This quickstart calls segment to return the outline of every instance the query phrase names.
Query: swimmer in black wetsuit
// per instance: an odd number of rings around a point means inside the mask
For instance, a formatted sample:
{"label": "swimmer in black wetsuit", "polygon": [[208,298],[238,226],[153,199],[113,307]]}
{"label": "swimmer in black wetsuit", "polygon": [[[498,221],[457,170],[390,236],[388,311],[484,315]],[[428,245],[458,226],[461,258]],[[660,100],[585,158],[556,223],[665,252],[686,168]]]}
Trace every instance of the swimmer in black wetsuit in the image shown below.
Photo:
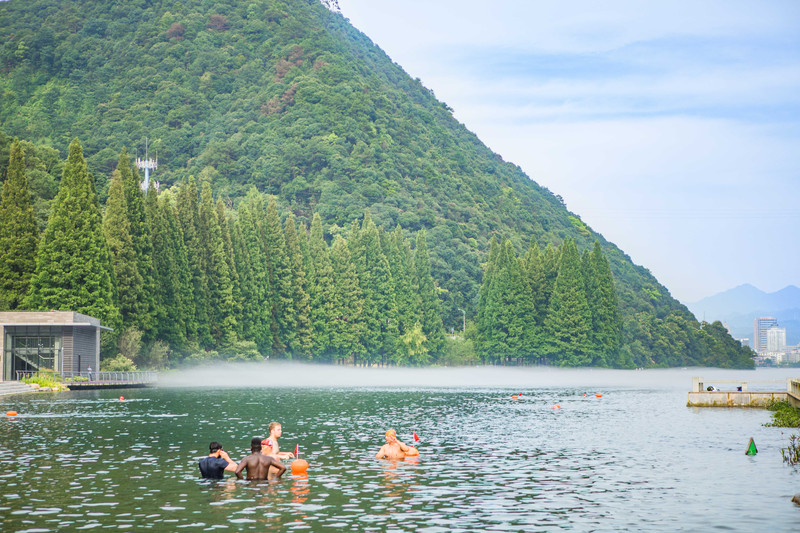
{"label": "swimmer in black wetsuit", "polygon": [[209,448],[209,455],[199,461],[199,468],[203,478],[212,479],[223,479],[225,470],[234,472],[237,465],[222,448],[222,445],[215,441],[210,443]]}

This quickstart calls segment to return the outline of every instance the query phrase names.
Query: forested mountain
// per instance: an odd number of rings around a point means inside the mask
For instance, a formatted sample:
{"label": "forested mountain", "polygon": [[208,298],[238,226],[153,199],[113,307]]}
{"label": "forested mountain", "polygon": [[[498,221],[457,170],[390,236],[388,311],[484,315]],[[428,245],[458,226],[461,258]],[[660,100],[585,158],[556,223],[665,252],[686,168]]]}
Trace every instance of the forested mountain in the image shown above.
{"label": "forested mountain", "polygon": [[[627,366],[664,366],[702,364],[750,366],[747,356],[722,354],[713,325],[701,325],[653,276],[567,210],[560,198],[490,151],[431,92],[409,76],[342,16],[325,8],[318,0],[215,0],[137,0],[88,2],[44,0],[12,0],[0,4],[0,171],[6,180],[12,136],[21,140],[38,229],[46,228],[70,143],[78,137],[101,205],[121,207],[112,177],[124,150],[143,157],[144,138],[150,138],[150,155],[158,154],[156,177],[164,190],[194,177],[197,184],[209,184],[205,205],[214,205],[211,196],[223,201],[223,209],[239,209],[251,189],[277,197],[277,210],[285,225],[311,227],[315,212],[325,229],[324,239],[333,255],[337,235],[351,241],[353,221],[363,225],[365,211],[376,227],[392,234],[397,226],[410,243],[423,230],[444,329],[461,327],[463,310],[469,320],[477,319],[484,268],[488,268],[491,237],[505,238],[515,254],[525,254],[533,241],[540,249],[574,247],[578,256],[598,242],[613,274],[622,330],[619,360],[594,363]],[[124,249],[110,223],[104,229],[110,246]],[[141,251],[143,244],[131,236],[131,243]]]}

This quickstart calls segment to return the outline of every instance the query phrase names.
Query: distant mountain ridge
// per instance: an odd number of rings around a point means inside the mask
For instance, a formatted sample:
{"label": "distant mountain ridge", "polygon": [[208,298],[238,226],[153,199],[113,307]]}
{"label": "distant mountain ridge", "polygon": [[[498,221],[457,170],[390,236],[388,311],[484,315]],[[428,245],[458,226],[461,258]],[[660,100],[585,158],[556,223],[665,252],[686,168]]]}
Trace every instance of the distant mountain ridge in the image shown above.
{"label": "distant mountain ridge", "polygon": [[712,321],[719,320],[728,323],[734,336],[738,338],[753,338],[753,319],[762,316],[772,316],[778,319],[779,326],[787,328],[787,344],[800,344],[800,288],[791,285],[772,293],[765,292],[750,284],[745,284],[686,305],[694,313],[698,320]]}

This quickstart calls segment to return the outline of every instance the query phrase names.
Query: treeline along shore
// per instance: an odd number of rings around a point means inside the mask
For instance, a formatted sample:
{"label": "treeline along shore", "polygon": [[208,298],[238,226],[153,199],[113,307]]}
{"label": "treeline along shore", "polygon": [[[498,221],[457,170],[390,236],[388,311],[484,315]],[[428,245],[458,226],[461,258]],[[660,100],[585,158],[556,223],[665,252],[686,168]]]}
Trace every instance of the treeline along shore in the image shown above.
{"label": "treeline along shore", "polygon": [[[411,365],[495,363],[628,367],[694,363],[715,366],[752,367],[751,352],[732,339],[718,322],[693,328],[690,320],[671,315],[664,326],[656,324],[657,317],[640,317],[641,327],[653,326],[648,335],[673,332],[656,340],[656,351],[643,347],[644,332],[627,341],[614,278],[599,243],[581,252],[572,238],[540,248],[536,241],[520,256],[509,239],[491,238],[474,317],[464,315],[464,332],[447,336],[442,322],[441,299],[448,296],[433,279],[425,229],[412,232],[375,225],[369,211],[349,225],[324,227],[319,213],[314,213],[308,226],[290,211],[281,213],[276,197],[252,189],[236,203],[213,197],[209,181],[190,178],[168,188],[142,191],[138,173],[124,149],[110,178],[105,205],[101,206],[78,139],[72,143],[45,220],[37,220],[36,204],[42,199],[30,193],[28,173],[41,167],[35,146],[27,144],[33,160],[27,164],[23,142],[8,139],[0,213],[0,308],[25,310],[69,309],[96,317],[114,331],[103,336],[103,357],[117,366],[161,368],[192,361],[284,359],[341,363]],[[659,351],[675,354],[676,361],[659,358]]]}

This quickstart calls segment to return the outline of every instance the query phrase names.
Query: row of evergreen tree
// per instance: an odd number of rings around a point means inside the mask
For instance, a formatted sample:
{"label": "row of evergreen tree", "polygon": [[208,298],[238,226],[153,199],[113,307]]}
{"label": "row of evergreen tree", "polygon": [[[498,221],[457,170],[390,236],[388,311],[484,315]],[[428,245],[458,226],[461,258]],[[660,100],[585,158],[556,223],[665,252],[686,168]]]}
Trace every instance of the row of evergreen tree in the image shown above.
{"label": "row of evergreen tree", "polygon": [[445,344],[436,285],[431,276],[425,231],[417,232],[414,250],[399,228],[389,234],[375,225],[368,213],[343,236],[338,234],[330,245],[326,242],[320,216],[314,215],[310,230],[289,214],[282,224],[275,200],[252,190],[235,211],[212,199],[210,184],[203,183],[199,192],[193,179],[160,194],[153,189],[143,194],[127,153],[123,152],[110,181],[106,206],[102,212],[78,140],[72,142],[61,182],[44,234],[38,235],[25,177],[25,165],[18,141],[13,143],[2,198],[0,237],[0,278],[3,309],[69,309],[97,317],[117,333],[105,336],[105,352],[113,355],[123,332],[140,331],[146,344],[166,343],[176,355],[226,353],[228,357],[259,358],[263,355],[330,361],[344,359],[366,363],[426,364],[441,355]]}
{"label": "row of evergreen tree", "polygon": [[147,366],[171,365],[183,359],[260,359],[266,356],[309,360],[422,365],[452,356],[463,362],[542,363],[566,366],[751,365],[750,352],[731,339],[719,323],[696,326],[679,316],[656,317],[642,311],[625,326],[636,340],[625,344],[617,296],[609,264],[598,244],[580,254],[574,240],[540,250],[535,242],[519,257],[510,241],[492,239],[479,297],[475,328],[467,328],[467,341],[447,343],[443,331],[438,288],[432,277],[425,231],[418,231],[412,243],[399,227],[389,232],[375,225],[369,213],[347,228],[331,227],[327,238],[319,215],[314,214],[309,229],[290,213],[281,220],[275,198],[251,190],[235,209],[213,198],[209,182],[189,180],[161,192],[141,192],[138,173],[124,150],[110,179],[106,204],[102,209],[79,142],[73,140],[43,232],[32,207],[22,146],[15,140],[11,145],[0,201],[0,309],[71,310],[97,317],[115,331],[102,337],[104,358],[120,352]]}
{"label": "row of evergreen tree", "polygon": [[544,363],[565,366],[603,366],[630,367],[633,361],[623,361],[620,350],[622,339],[622,325],[613,276],[608,262],[597,242],[592,250],[579,253],[574,240],[569,239],[558,248],[548,245],[542,254],[537,243],[533,242],[525,254],[519,258],[510,240],[499,242],[493,238],[490,244],[489,258],[479,296],[476,343],[479,352],[498,362],[513,360],[531,363]]}

